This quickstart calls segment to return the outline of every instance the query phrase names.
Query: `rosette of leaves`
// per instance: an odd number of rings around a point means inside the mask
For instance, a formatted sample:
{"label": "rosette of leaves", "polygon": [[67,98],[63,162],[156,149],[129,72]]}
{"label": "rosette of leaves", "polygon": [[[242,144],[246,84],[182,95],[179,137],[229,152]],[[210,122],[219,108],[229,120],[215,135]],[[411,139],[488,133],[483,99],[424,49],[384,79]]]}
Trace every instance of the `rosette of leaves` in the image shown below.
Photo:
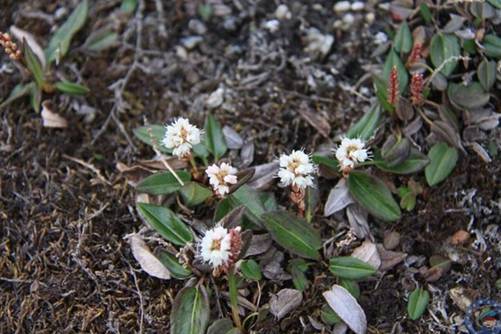
{"label": "rosette of leaves", "polygon": [[[204,168],[214,161],[225,160],[229,147],[238,150],[227,135],[233,131],[223,131],[221,124],[211,115],[207,116],[202,142],[193,148],[193,156],[198,169],[175,169],[176,176],[169,171],[155,173],[138,182],[135,189],[139,192],[148,194],[152,203],[137,203],[137,210],[143,221],[153,229],[164,240],[165,245],[156,249],[154,256],[169,273],[170,278],[186,280],[186,286],[177,295],[171,316],[173,327],[173,333],[219,333],[225,333],[235,330],[236,323],[232,323],[229,317],[217,320],[208,328],[211,307],[217,297],[213,292],[224,289],[225,281],[223,277],[208,279],[213,270],[197,256],[197,244],[202,237],[205,230],[213,227],[216,223],[228,228],[240,226],[243,243],[240,258],[236,284],[249,284],[263,280],[261,263],[250,257],[244,258],[253,234],[267,234],[273,240],[275,247],[287,253],[290,257],[288,270],[293,273],[297,286],[305,288],[308,286],[306,273],[310,264],[321,259],[322,242],[319,231],[303,217],[279,208],[273,193],[258,191],[246,183],[253,174],[253,169],[247,169],[239,174],[238,182],[224,198],[214,195],[203,172]],[[155,151],[164,154],[170,154],[161,144],[166,131],[163,125],[148,125],[134,130],[135,136],[144,143],[154,147]],[[253,321],[257,321],[253,315],[243,324],[249,327]],[[208,286],[208,281],[220,285],[216,290]],[[201,317],[190,318],[192,312],[201,313]],[[213,212],[212,218],[207,218],[207,214]]]}
{"label": "rosette of leaves", "polygon": [[39,113],[43,94],[51,94],[57,91],[64,94],[77,96],[87,94],[90,90],[84,85],[66,80],[54,81],[53,68],[55,62],[56,65],[61,62],[68,52],[74,35],[84,26],[88,16],[89,4],[88,0],[82,0],[63,24],[53,33],[45,50],[40,47],[31,35],[16,28],[15,29],[22,32],[17,33],[22,39],[22,58],[20,61],[23,66],[30,73],[32,81],[16,85],[7,98],[0,103],[0,108],[4,107],[14,101],[24,96],[29,96],[31,105],[34,110]]}

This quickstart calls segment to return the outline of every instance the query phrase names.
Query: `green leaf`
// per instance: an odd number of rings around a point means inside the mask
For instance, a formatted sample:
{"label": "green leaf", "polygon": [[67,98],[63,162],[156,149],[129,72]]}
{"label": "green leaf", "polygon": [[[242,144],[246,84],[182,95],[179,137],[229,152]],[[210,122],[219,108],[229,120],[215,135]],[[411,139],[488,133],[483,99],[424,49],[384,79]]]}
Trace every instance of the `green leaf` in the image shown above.
{"label": "green leaf", "polygon": [[243,260],[240,265],[240,270],[244,277],[250,280],[258,281],[262,279],[262,275],[260,267],[258,263],[254,260],[250,259],[251,260]]}
{"label": "green leaf", "polygon": [[408,187],[403,186],[398,188],[398,192],[401,199],[400,202],[400,207],[408,211],[412,211],[415,207],[416,203],[416,194]]}
{"label": "green leaf", "polygon": [[90,90],[85,86],[78,84],[66,81],[60,81],[55,83],[55,87],[60,91],[67,94],[72,95],[84,95],[90,92]]}
{"label": "green leaf", "polygon": [[407,306],[407,310],[409,317],[413,320],[417,320],[424,312],[429,302],[430,296],[429,292],[423,289],[418,287],[410,294]]}
{"label": "green leaf", "polygon": [[387,92],[387,85],[385,80],[378,76],[373,76],[373,80],[374,88],[375,89],[379,104],[383,107],[383,109],[389,112],[393,112],[395,110],[394,106],[389,103],[388,101]]}
{"label": "green leaf", "polygon": [[187,243],[193,241],[193,237],[192,233],[184,223],[178,218],[176,214],[169,209],[164,207],[146,203],[137,203],[137,208],[142,217],[166,240],[176,245],[183,246]]}
{"label": "green leaf", "polygon": [[262,216],[264,226],[270,233],[273,239],[281,246],[292,253],[305,258],[314,259],[318,260],[320,257],[318,250],[322,247],[322,243],[319,232],[304,220],[297,217],[289,212],[283,211],[276,211],[267,213]]}
{"label": "green leaf", "polygon": [[491,89],[494,84],[496,80],[496,63],[493,61],[489,61],[485,58],[479,65],[477,69],[477,75],[480,82],[480,83],[486,92],[487,92]]}
{"label": "green leaf", "polygon": [[356,281],[348,279],[341,279],[340,281],[340,285],[346,289],[354,298],[358,299],[360,295],[360,289],[358,284]]}
{"label": "green leaf", "polygon": [[270,192],[264,192],[266,193],[261,193],[259,194],[261,201],[263,204],[265,211],[274,211],[278,210],[278,206],[274,193]]}
{"label": "green leaf", "polygon": [[195,206],[201,204],[213,195],[211,190],[204,186],[203,186],[196,182],[188,182],[180,189],[180,193],[186,205],[191,206]]}
{"label": "green leaf", "polygon": [[86,40],[84,44],[84,48],[89,51],[94,52],[99,52],[109,48],[116,45],[118,41],[118,35],[111,26],[107,26],[92,33]]}
{"label": "green leaf", "polygon": [[8,98],[3,101],[0,105],[0,109],[1,109],[16,100],[31,93],[31,89],[36,88],[36,86],[34,82],[29,82],[31,83],[25,84],[20,83],[15,86],[11,92]]}
{"label": "green leaf", "polygon": [[[169,194],[180,190],[182,186],[171,172],[158,172],[143,179],[136,187],[137,191],[146,193],[154,195],[160,195]],[[177,174],[183,182],[187,182],[191,180],[191,173],[184,171],[178,171]]]}
{"label": "green leaf", "polygon": [[457,36],[439,33],[434,35],[431,41],[430,54],[431,60],[436,69],[442,65],[444,61],[448,60],[443,66],[440,72],[445,76],[451,75],[456,67],[459,60],[450,60],[452,56],[453,57],[460,57],[460,48]]}
{"label": "green leaf", "polygon": [[233,205],[229,197],[226,197],[217,203],[213,219],[213,222],[218,222],[229,213],[232,209],[237,207],[239,205]]}
{"label": "green leaf", "polygon": [[207,163],[207,159],[209,156],[209,152],[204,144],[200,143],[195,145],[192,147],[192,149],[195,157],[201,158],[205,165],[209,164]]}
{"label": "green leaf", "polygon": [[74,10],[63,25],[54,33],[45,52],[47,60],[49,64],[55,60],[63,58],[67,54],[72,38],[83,26],[87,18],[88,8],[88,0],[83,0]]}
{"label": "green leaf", "polygon": [[137,6],[138,2],[137,0],[122,0],[120,10],[128,14],[130,14],[134,12]]}
{"label": "green leaf", "polygon": [[385,82],[388,82],[392,68],[395,66],[397,70],[398,75],[399,89],[400,93],[404,92],[408,84],[409,76],[405,67],[397,53],[392,49],[389,53],[386,60],[383,71],[383,74]]}
{"label": "green leaf", "polygon": [[233,325],[233,321],[227,318],[222,318],[224,319],[219,319],[213,322],[209,327],[207,331],[207,334],[227,334],[232,330],[234,329]]}
{"label": "green leaf", "polygon": [[215,119],[213,115],[209,114],[206,121],[205,128],[205,140],[206,146],[209,152],[213,154],[215,160],[219,160],[223,156],[227,150],[227,148],[221,126],[219,122]]}
{"label": "green leaf", "polygon": [[42,95],[42,91],[37,85],[33,83],[33,84],[30,88],[30,103],[33,109],[38,113],[40,112],[41,103]]}
{"label": "green leaf", "polygon": [[489,34],[491,35],[486,35],[484,38],[484,51],[487,56],[499,59],[500,57],[501,59],[501,38],[493,34]]}
{"label": "green leaf", "polygon": [[307,187],[304,200],[305,204],[305,212],[304,214],[307,222],[310,223],[312,222],[319,200],[319,189],[316,187]]}
{"label": "green leaf", "polygon": [[308,287],[309,283],[308,279],[306,277],[305,273],[308,269],[309,265],[305,260],[300,258],[296,258],[289,261],[287,268],[287,271],[291,274],[294,287],[300,291],[304,291]]}
{"label": "green leaf", "polygon": [[427,24],[430,24],[432,21],[433,16],[427,4],[423,2],[420,6],[420,13],[423,18]]}
{"label": "green leaf", "polygon": [[172,277],[182,280],[190,277],[192,274],[191,270],[188,269],[181,265],[175,256],[165,251],[161,251],[157,257],[162,263],[169,271]]}
{"label": "green leaf", "polygon": [[357,122],[348,130],[347,135],[348,138],[359,138],[365,141],[369,140],[373,136],[375,131],[380,124],[381,116],[381,108],[377,103],[372,105],[369,111]]}
{"label": "green leaf", "polygon": [[172,310],[170,316],[171,334],[203,334],[208,326],[210,317],[210,305],[206,293],[203,294],[200,287],[185,287],[178,293],[172,306]]}
{"label": "green leaf", "polygon": [[406,21],[404,21],[401,25],[395,37],[394,42],[394,47],[397,52],[401,52],[406,53],[410,52],[412,48],[413,42],[412,34]]}
{"label": "green leaf", "polygon": [[165,126],[160,125],[156,124],[151,125],[145,126],[134,129],[133,132],[136,137],[143,142],[151,146],[155,146],[162,152],[167,153],[172,152],[164,146],[162,142],[165,136],[166,131]]}
{"label": "green leaf", "polygon": [[451,102],[456,108],[461,109],[474,109],[481,108],[489,102],[490,97],[489,93],[485,92],[481,84],[477,82],[471,82],[467,85],[452,83],[448,84],[447,94]]}
{"label": "green leaf", "polygon": [[439,183],[447,178],[451,174],[453,170],[456,165],[458,158],[458,152],[456,148],[450,147],[444,142],[441,142],[434,145],[429,151],[428,156],[430,160],[430,164],[426,167],[425,172],[426,179],[429,186],[433,186]]}
{"label": "green leaf", "polygon": [[382,181],[366,173],[358,171],[352,171],[348,178],[347,183],[350,193],[355,200],[374,216],[385,221],[394,221],[400,219],[401,212],[399,206],[395,201],[390,191]]}
{"label": "green leaf", "polygon": [[340,257],[334,257],[330,259],[329,264],[329,268],[332,273],[342,279],[357,280],[366,278],[372,275],[376,272],[376,269],[370,265],[360,259],[349,256],[342,256]]}
{"label": "green leaf", "polygon": [[490,4],[498,9],[501,9],[501,0],[487,0]]}
{"label": "green leaf", "polygon": [[322,306],[321,311],[321,320],[327,325],[332,326],[334,325],[342,322],[341,318],[336,314],[334,310],[327,304],[326,304]]}
{"label": "green leaf", "polygon": [[235,208],[242,205],[247,209],[244,215],[253,223],[257,225],[262,225],[261,218],[262,214],[265,213],[264,205],[261,200],[257,191],[246,185],[243,185],[228,197],[229,203],[231,203],[231,208]]}
{"label": "green leaf", "polygon": [[329,157],[317,154],[312,155],[312,161],[316,164],[325,166],[334,171],[339,171],[339,162],[334,158],[329,158]]}
{"label": "green leaf", "polygon": [[389,166],[384,160],[375,160],[375,165],[380,169],[386,172],[405,175],[406,174],[412,174],[417,172],[421,170],[427,166],[429,162],[428,157],[414,148],[412,148],[409,157],[403,162],[393,166]]}
{"label": "green leaf", "polygon": [[28,43],[24,39],[23,44],[23,52],[27,67],[33,76],[36,83],[39,88],[43,87],[45,83],[45,77],[44,72],[38,58],[34,53]]}

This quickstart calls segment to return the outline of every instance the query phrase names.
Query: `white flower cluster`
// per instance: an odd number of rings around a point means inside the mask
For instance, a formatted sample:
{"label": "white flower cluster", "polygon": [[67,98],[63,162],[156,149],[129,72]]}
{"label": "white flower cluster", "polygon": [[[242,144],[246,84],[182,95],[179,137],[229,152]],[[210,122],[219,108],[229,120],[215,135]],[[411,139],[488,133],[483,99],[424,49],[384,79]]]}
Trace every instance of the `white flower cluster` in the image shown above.
{"label": "white flower cluster", "polygon": [[166,148],[173,150],[173,155],[181,158],[188,156],[191,152],[193,146],[200,143],[201,131],[200,129],[190,123],[187,119],[183,118],[178,118],[178,119],[166,127],[166,132],[164,137],[163,142]]}
{"label": "white flower cluster", "polygon": [[221,226],[217,226],[212,229],[207,231],[206,232],[200,243],[200,253],[202,260],[210,264],[215,270],[222,266],[229,266],[233,264],[237,258],[240,252],[241,241],[240,236],[240,227],[229,230]]}
{"label": "white flower cluster", "polygon": [[365,144],[362,140],[357,138],[353,139],[347,138],[343,138],[340,146],[336,150],[335,154],[336,158],[339,162],[340,169],[343,171],[352,169],[358,164],[363,162],[369,158],[369,151],[365,148]]}
{"label": "white flower cluster", "polygon": [[206,169],[206,173],[209,178],[209,182],[215,191],[218,195],[223,196],[231,191],[230,190],[229,186],[237,183],[237,178],[236,174],[238,170],[230,165],[230,164],[222,162],[220,166],[214,164],[210,166]]}
{"label": "white flower cluster", "polygon": [[218,226],[213,229],[207,231],[201,242],[201,256],[204,261],[209,263],[212,267],[216,267],[220,266],[228,261],[230,257],[231,242],[231,238],[230,234],[227,229],[220,226]]}
{"label": "white flower cluster", "polygon": [[290,155],[282,154],[279,160],[280,168],[278,175],[281,182],[281,186],[289,186],[291,185],[300,189],[313,186],[313,175],[317,169],[315,165],[311,161],[309,156],[302,151],[298,150],[294,150]]}

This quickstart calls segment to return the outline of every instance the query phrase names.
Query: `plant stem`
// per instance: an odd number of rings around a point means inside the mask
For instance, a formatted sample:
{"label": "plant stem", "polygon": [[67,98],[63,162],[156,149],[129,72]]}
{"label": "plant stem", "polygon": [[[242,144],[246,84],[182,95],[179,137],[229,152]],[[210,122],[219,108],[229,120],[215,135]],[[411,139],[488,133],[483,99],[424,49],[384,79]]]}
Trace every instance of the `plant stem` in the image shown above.
{"label": "plant stem", "polygon": [[230,305],[231,305],[233,321],[239,330],[242,331],[242,327],[241,320],[239,315],[238,300],[238,291],[236,281],[236,277],[234,273],[234,269],[232,267],[228,272],[228,283],[229,287]]}
{"label": "plant stem", "polygon": [[196,165],[196,162],[192,154],[190,154],[189,160],[193,170],[192,174],[195,179],[198,179],[199,175],[199,173],[198,169]]}

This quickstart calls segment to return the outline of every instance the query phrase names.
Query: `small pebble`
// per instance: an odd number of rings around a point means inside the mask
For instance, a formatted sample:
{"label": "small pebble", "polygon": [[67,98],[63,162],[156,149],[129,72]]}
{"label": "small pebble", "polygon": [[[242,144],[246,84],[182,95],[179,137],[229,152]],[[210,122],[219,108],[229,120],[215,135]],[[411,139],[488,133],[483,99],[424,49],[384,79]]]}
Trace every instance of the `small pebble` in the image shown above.
{"label": "small pebble", "polygon": [[334,10],[337,14],[338,13],[344,12],[350,10],[351,6],[350,2],[348,1],[339,1],[341,2],[337,2],[334,6]]}
{"label": "small pebble", "polygon": [[450,241],[452,245],[460,245],[464,244],[470,239],[470,235],[467,231],[463,230],[459,230],[453,234]]}
{"label": "small pebble", "polygon": [[347,28],[351,26],[354,22],[355,21],[355,17],[350,13],[343,15],[343,22],[345,23],[346,27]]}
{"label": "small pebble", "polygon": [[193,49],[204,40],[203,39],[201,36],[190,36],[181,39],[181,43],[186,49],[191,50]]}
{"label": "small pebble", "polygon": [[278,6],[275,12],[275,14],[276,18],[280,20],[291,19],[292,15],[287,6],[283,4],[282,4]]}
{"label": "small pebble", "polygon": [[388,40],[388,39],[387,35],[383,32],[379,32],[375,35],[374,39],[374,43],[379,45],[382,44],[386,43]]}
{"label": "small pebble", "polygon": [[273,20],[266,21],[263,25],[265,29],[266,29],[273,33],[274,32],[275,32],[279,29],[280,23],[278,20],[273,19]]}
{"label": "small pebble", "polygon": [[396,248],[400,243],[400,235],[398,232],[394,231],[387,233],[384,237],[383,244],[384,248],[388,250],[392,250]]}
{"label": "small pebble", "polygon": [[375,20],[375,14],[371,12],[369,13],[367,13],[365,18],[367,23],[372,24]]}
{"label": "small pebble", "polygon": [[364,9],[365,8],[365,4],[363,2],[359,1],[356,1],[351,4],[351,10],[356,11],[360,11]]}
{"label": "small pebble", "polygon": [[221,87],[217,89],[217,90],[210,94],[206,102],[206,106],[210,109],[214,109],[218,107],[223,103],[224,99],[224,88]]}
{"label": "small pebble", "polygon": [[188,25],[190,30],[199,35],[202,35],[206,33],[207,31],[207,29],[204,23],[199,20],[193,19],[191,19]]}

